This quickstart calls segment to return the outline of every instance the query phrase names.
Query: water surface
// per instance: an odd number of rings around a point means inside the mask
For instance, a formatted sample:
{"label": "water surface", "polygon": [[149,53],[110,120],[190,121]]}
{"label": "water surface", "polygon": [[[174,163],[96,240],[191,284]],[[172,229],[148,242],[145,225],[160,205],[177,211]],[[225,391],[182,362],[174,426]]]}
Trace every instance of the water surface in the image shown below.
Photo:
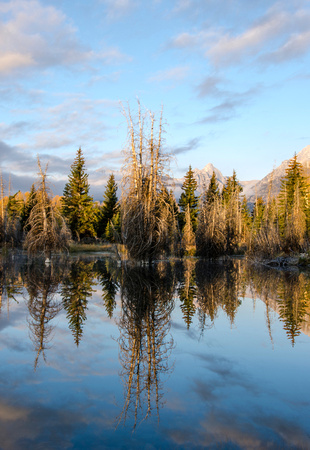
{"label": "water surface", "polygon": [[99,448],[310,448],[310,277],[303,273],[251,267],[238,260],[214,264],[189,259],[181,262],[155,264],[152,268],[121,266],[109,259],[75,257],[64,261],[53,261],[52,265],[10,258],[1,265],[0,368],[0,449]]}

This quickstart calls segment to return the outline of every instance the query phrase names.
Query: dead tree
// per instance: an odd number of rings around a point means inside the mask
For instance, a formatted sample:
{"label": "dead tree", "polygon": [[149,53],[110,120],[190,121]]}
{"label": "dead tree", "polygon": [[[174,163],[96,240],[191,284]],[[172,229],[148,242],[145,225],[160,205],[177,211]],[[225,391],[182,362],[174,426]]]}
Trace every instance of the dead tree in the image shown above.
{"label": "dead tree", "polygon": [[172,213],[172,208],[170,203],[163,194],[165,171],[169,158],[164,153],[162,147],[162,140],[163,126],[161,113],[157,132],[155,132],[155,115],[150,112],[143,114],[139,103],[137,124],[134,121],[130,109],[124,111],[128,126],[128,145],[126,151],[127,155],[126,164],[124,168],[122,206],[122,239],[127,248],[130,258],[137,260],[146,260],[151,261],[167,247],[169,219]]}
{"label": "dead tree", "polygon": [[40,178],[36,194],[36,198],[37,202],[33,208],[27,221],[25,227],[29,229],[24,242],[24,247],[27,251],[29,255],[34,255],[42,252],[48,259],[50,256],[52,251],[67,250],[69,245],[70,233],[59,210],[52,202],[51,193],[47,183],[46,166],[45,171],[42,170],[39,158],[38,159],[39,174]]}

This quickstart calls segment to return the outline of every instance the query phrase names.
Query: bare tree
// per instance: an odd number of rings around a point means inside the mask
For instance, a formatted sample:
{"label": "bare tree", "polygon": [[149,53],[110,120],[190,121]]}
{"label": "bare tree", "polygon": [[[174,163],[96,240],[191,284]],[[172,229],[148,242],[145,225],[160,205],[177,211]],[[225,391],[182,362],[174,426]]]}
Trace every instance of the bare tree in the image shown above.
{"label": "bare tree", "polygon": [[48,186],[46,178],[47,165],[44,171],[42,169],[39,158],[38,159],[39,174],[40,178],[36,194],[36,198],[37,202],[33,208],[26,224],[30,229],[27,234],[24,243],[25,248],[30,255],[34,255],[38,253],[42,253],[49,258],[52,251],[67,250],[69,245],[70,233],[58,208],[51,202],[51,192]]}
{"label": "bare tree", "polygon": [[139,101],[138,117],[135,124],[130,109],[124,111],[128,126],[128,145],[126,150],[127,156],[124,173],[123,182],[124,186],[122,200],[122,239],[127,248],[130,257],[137,260],[151,260],[166,248],[168,232],[168,223],[172,213],[172,206],[164,194],[164,186],[165,171],[169,158],[164,153],[162,147],[162,140],[163,126],[161,113],[157,132],[155,132],[155,115],[150,112],[142,113]]}

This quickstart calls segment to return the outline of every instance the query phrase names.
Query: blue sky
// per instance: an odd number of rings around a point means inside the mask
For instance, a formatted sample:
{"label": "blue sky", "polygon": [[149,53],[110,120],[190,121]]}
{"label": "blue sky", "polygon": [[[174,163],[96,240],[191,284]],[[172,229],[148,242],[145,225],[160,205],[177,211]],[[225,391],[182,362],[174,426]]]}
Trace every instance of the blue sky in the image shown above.
{"label": "blue sky", "polygon": [[210,162],[225,175],[231,175],[234,168],[240,180],[261,179],[276,166],[310,143],[309,129],[310,43],[310,2],[306,0],[275,1],[229,0],[177,0],[173,1],[107,0],[72,1],[66,0],[13,0],[0,2],[0,153],[1,169],[7,185],[11,173],[12,190],[28,190],[37,171],[36,160],[38,154],[43,163],[49,161],[48,171],[55,193],[61,193],[78,147],[82,147],[93,192],[100,193],[111,171],[119,169],[123,162],[122,152],[127,142],[127,125],[119,103],[128,104],[134,112],[137,108],[136,98],[159,118],[162,105],[165,124],[165,148],[176,156],[171,165],[173,176],[184,176],[189,164],[200,169]]}

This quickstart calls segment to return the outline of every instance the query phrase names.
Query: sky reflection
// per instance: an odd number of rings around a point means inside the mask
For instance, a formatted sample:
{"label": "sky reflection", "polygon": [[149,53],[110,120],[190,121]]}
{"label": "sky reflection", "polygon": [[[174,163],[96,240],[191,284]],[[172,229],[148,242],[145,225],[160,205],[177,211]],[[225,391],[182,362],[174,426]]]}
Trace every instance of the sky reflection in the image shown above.
{"label": "sky reflection", "polygon": [[[10,301],[8,310],[7,298],[2,294],[0,325],[0,423],[1,449],[76,448],[134,447],[165,448],[171,447],[212,448],[310,448],[310,396],[308,385],[310,338],[305,332],[304,322],[308,320],[309,305],[304,302],[310,283],[306,274],[288,276],[280,272],[259,272],[239,261],[216,267],[200,263],[155,267],[150,271],[144,268],[116,267],[111,260],[75,260],[62,266],[21,266],[2,278],[3,290],[8,279],[23,279],[22,291],[15,296],[19,303]],[[297,312],[293,318],[289,309],[291,304]],[[249,298],[250,287],[255,299]],[[187,290],[188,279],[193,287]],[[40,344],[45,351],[38,352]]]}

